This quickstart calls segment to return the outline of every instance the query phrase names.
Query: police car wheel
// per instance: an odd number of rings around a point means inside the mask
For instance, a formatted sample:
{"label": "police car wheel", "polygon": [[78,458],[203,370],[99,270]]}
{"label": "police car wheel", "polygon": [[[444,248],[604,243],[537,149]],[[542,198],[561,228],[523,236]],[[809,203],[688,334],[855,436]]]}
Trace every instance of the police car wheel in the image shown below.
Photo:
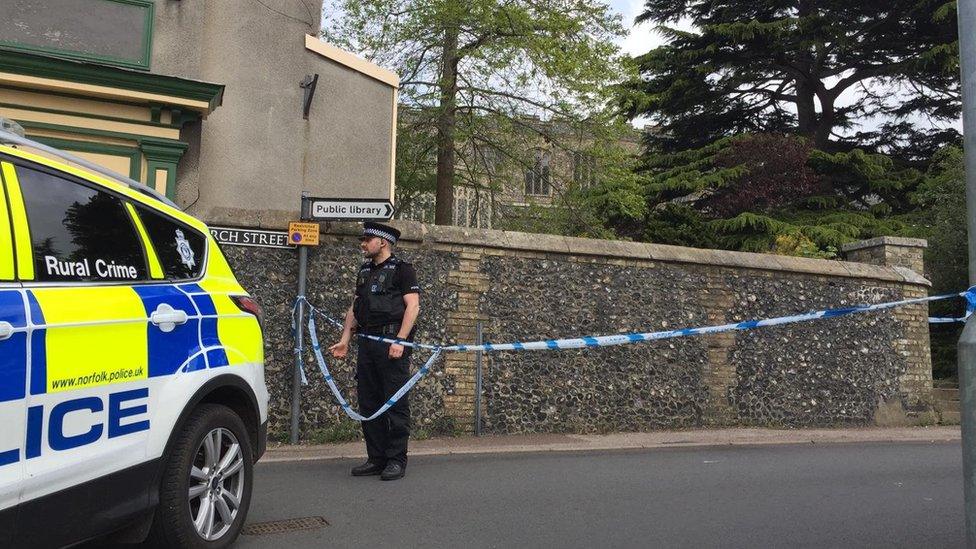
{"label": "police car wheel", "polygon": [[233,411],[223,405],[205,404],[195,410],[176,439],[161,481],[160,500],[154,520],[152,538],[162,547],[196,547],[217,548],[229,546],[237,537],[243,525],[249,507],[253,474],[253,451],[243,422]]}

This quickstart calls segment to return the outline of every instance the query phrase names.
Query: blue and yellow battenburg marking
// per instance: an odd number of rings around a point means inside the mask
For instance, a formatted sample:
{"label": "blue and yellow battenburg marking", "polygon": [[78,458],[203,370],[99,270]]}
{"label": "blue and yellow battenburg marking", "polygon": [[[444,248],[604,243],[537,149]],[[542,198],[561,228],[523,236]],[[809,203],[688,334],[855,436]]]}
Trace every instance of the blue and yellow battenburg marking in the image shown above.
{"label": "blue and yellow battenburg marking", "polygon": [[[133,381],[194,371],[263,361],[263,352],[259,326],[253,316],[242,313],[227,295],[213,295],[203,290],[199,284],[50,288],[25,290],[30,324],[30,394],[39,394]],[[165,333],[149,321],[149,316],[163,304],[187,312],[188,320]],[[124,377],[108,377],[104,372],[122,367]],[[13,291],[15,298],[22,301],[19,291]],[[26,364],[26,357],[19,357],[19,364]]]}
{"label": "blue and yellow battenburg marking", "polygon": [[[113,368],[125,368],[133,373],[125,380],[130,381],[148,378],[148,331],[145,326],[147,317],[139,295],[129,286],[81,286],[36,289],[28,290],[31,307],[31,323],[46,327],[31,334],[31,367],[32,393],[37,394],[41,387],[37,378],[43,375],[46,379],[44,390],[50,392],[69,390],[77,386],[63,386],[59,380],[85,380],[86,376],[97,374]],[[80,386],[93,386],[110,384],[107,378],[81,381]],[[44,354],[43,364],[35,352]],[[100,323],[108,320],[113,323],[109,326]]]}
{"label": "blue and yellow battenburg marking", "polygon": [[186,371],[194,371],[206,368],[205,355],[202,351],[199,328],[200,320],[190,297],[173,285],[152,285],[133,288],[142,302],[142,313],[147,317],[165,303],[176,309],[186,311],[190,317],[185,324],[175,326],[172,332],[164,333],[158,329],[148,329],[147,345],[148,349],[148,377],[171,375],[182,369]]}
{"label": "blue and yellow battenburg marking", "polygon": [[[16,333],[3,342],[4,352],[0,354],[0,402],[24,398],[27,379],[28,349],[30,356],[30,394],[41,394],[171,375],[178,373],[263,361],[263,348],[259,325],[254,317],[240,311],[227,294],[210,294],[198,284],[158,284],[139,286],[82,286],[0,290],[0,321],[11,323]],[[188,321],[164,333],[148,319],[163,304],[187,312]],[[104,372],[122,367],[125,376],[110,377]],[[235,294],[244,293],[238,285]]]}
{"label": "blue and yellow battenburg marking", "polygon": [[[0,321],[9,322],[18,331],[3,344],[5,352],[0,355],[0,402],[24,398],[28,349],[30,358],[29,394],[40,394],[74,390],[92,386],[107,385],[201,370],[263,361],[263,344],[258,323],[254,317],[241,311],[229,296],[245,293],[231,275],[204,279],[201,283],[104,286],[72,286],[0,291]],[[148,320],[162,304],[187,312],[188,321],[165,333]],[[221,260],[217,265],[218,274],[230,274],[229,267]]]}
{"label": "blue and yellow battenburg marking", "polygon": [[7,339],[3,342],[4,352],[0,353],[0,403],[24,398],[26,389],[27,339],[26,327],[27,319],[22,295],[20,291],[14,290],[0,290],[0,321],[9,323],[16,331]]}

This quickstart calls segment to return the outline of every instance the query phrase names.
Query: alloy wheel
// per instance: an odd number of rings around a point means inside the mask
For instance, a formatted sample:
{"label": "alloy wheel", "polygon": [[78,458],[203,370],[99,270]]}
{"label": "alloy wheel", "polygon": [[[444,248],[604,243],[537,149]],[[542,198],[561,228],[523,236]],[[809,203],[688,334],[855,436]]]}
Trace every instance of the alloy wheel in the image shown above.
{"label": "alloy wheel", "polygon": [[188,499],[190,516],[197,534],[206,541],[213,541],[221,538],[231,527],[239,512],[245,486],[244,467],[244,456],[237,438],[230,430],[220,427],[212,430],[204,437],[197,449],[191,466]]}

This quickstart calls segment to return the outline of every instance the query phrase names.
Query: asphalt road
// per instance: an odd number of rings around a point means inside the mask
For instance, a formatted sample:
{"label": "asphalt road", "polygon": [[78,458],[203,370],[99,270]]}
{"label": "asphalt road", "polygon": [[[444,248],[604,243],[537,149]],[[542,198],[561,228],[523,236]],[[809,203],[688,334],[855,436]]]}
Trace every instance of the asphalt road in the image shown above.
{"label": "asphalt road", "polygon": [[850,444],[686,448],[604,452],[415,457],[411,459],[405,480],[383,483],[376,477],[352,478],[347,470],[358,462],[346,460],[258,464],[249,523],[321,515],[329,526],[307,531],[241,536],[236,548],[289,547],[637,547],[963,547],[964,539],[961,451],[958,443],[870,443]]}

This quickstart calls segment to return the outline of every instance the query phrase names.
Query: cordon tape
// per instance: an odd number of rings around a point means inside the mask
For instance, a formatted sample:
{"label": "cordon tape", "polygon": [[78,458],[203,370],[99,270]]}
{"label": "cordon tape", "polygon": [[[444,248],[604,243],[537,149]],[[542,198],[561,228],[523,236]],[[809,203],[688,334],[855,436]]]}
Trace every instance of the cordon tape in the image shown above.
{"label": "cordon tape", "polygon": [[[966,315],[959,318],[929,317],[929,323],[965,322],[976,308],[976,285],[963,292],[867,305],[822,310],[801,314],[727,324],[671,330],[532,341],[526,342],[443,345],[419,343],[358,333],[358,337],[408,347],[433,351],[423,366],[380,408],[367,418],[353,410],[351,404],[344,398],[328,368],[317,336],[316,315],[341,330],[343,323],[329,316],[314,306],[302,295],[297,298],[293,309],[292,330],[298,329],[301,320],[296,318],[299,302],[309,306],[309,316],[307,324],[310,340],[318,365],[330,389],[347,415],[355,421],[369,421],[379,416],[391,407],[425,376],[442,352],[484,352],[577,349],[620,345],[690,336],[745,330],[832,318],[960,297],[966,298]],[[308,383],[305,373],[301,370],[302,384]],[[295,353],[302,354],[302,348],[296,348]]]}

